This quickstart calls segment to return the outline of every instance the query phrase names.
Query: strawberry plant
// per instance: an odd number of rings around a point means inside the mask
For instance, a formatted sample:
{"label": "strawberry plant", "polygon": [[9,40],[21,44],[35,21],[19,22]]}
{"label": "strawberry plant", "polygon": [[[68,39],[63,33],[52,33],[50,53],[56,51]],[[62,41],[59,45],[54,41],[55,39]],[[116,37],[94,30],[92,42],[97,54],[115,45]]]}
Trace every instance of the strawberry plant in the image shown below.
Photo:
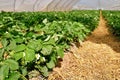
{"label": "strawberry plant", "polygon": [[[53,69],[57,64],[59,58],[63,58],[64,56],[64,51],[69,48],[70,44],[76,41],[79,42],[83,41],[90,32],[95,28],[98,23],[98,14],[99,14],[96,10],[95,12],[90,11],[71,11],[69,12],[23,12],[19,13],[15,12],[1,12],[0,19],[0,46],[1,44],[0,51],[0,80],[12,80],[17,79],[26,80],[29,72],[32,70],[38,70],[42,75],[46,77],[49,75],[49,71]],[[91,16],[94,12],[96,15]],[[90,14],[87,13],[92,13]]]}
{"label": "strawberry plant", "polygon": [[108,22],[107,25],[111,27],[113,34],[117,35],[115,36],[120,36],[120,20],[119,22],[120,18],[120,12],[119,14],[120,11],[103,11],[103,15],[107,21]]}

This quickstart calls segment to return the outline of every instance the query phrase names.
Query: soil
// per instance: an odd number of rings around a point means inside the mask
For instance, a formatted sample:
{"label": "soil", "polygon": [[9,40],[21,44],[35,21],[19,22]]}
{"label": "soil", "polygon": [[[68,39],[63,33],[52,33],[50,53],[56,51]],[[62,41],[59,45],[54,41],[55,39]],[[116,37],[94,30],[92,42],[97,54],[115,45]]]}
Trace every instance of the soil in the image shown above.
{"label": "soil", "polygon": [[102,16],[101,14],[99,24],[98,26],[88,38],[82,43],[80,47],[76,47],[75,45],[71,47],[71,51],[66,53],[65,54],[65,55],[62,62],[61,63],[61,67],[58,67],[54,68],[52,73],[48,78],[48,80],[120,80],[120,40],[111,33],[109,31],[109,27],[106,26],[106,22]]}

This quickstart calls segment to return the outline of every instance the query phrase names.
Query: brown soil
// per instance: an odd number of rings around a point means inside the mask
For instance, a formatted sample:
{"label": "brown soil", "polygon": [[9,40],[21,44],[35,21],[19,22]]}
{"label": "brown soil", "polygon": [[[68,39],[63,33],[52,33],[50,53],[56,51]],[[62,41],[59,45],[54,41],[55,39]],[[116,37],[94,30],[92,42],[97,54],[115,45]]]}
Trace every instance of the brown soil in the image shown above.
{"label": "brown soil", "polygon": [[86,41],[83,42],[79,48],[78,48],[75,46],[71,47],[71,52],[66,53],[62,62],[61,63],[61,67],[56,67],[52,73],[49,77],[48,80],[120,80],[120,40],[118,40],[115,36],[110,33],[107,26],[106,27],[106,22],[103,18],[101,15],[99,25],[93,32],[92,35],[89,36]]}

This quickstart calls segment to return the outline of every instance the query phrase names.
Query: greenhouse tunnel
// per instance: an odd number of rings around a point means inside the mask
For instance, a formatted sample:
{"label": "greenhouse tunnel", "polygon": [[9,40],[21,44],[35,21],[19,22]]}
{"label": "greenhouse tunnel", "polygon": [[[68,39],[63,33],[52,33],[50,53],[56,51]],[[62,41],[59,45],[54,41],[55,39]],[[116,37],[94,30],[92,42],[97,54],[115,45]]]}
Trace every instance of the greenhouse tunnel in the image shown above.
{"label": "greenhouse tunnel", "polygon": [[120,0],[0,0],[0,80],[120,80]]}
{"label": "greenhouse tunnel", "polygon": [[0,11],[63,11],[74,10],[78,9],[76,10],[95,10],[99,9],[108,10],[119,10],[120,8],[120,1],[118,0],[0,0]]}

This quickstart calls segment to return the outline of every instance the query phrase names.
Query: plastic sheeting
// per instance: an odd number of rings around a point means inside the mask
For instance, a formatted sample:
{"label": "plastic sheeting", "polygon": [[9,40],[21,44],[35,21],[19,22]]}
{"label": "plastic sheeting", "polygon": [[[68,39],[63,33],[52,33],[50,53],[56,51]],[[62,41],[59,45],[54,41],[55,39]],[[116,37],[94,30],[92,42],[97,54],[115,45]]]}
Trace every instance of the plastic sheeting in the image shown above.
{"label": "plastic sheeting", "polygon": [[44,9],[45,8],[46,8],[49,3],[53,1],[51,0],[0,0],[0,11],[3,11],[1,10],[6,11],[43,11]]}
{"label": "plastic sheeting", "polygon": [[54,0],[54,1],[50,3],[47,7],[47,11],[64,11],[71,10],[73,7],[79,0]]}
{"label": "plastic sheeting", "polygon": [[94,10],[98,9],[113,10],[120,10],[120,0],[0,0],[0,11],[3,11],[1,10],[6,11],[65,11],[74,9],[83,10],[88,9],[86,10],[96,9]]}
{"label": "plastic sheeting", "polygon": [[46,9],[47,5],[53,0],[16,0],[15,5],[16,3],[15,7],[15,11],[43,11],[45,7]]}
{"label": "plastic sheeting", "polygon": [[79,0],[0,0],[0,11],[3,11],[1,10],[6,11],[60,11],[71,10],[73,7]]}
{"label": "plastic sheeting", "polygon": [[14,11],[14,0],[9,0],[11,1],[7,0],[0,0],[0,10],[9,11]]}
{"label": "plastic sheeting", "polygon": [[94,10],[98,9],[109,10],[120,10],[120,0],[81,0],[72,8],[74,9],[78,9],[87,10],[96,9]]}

